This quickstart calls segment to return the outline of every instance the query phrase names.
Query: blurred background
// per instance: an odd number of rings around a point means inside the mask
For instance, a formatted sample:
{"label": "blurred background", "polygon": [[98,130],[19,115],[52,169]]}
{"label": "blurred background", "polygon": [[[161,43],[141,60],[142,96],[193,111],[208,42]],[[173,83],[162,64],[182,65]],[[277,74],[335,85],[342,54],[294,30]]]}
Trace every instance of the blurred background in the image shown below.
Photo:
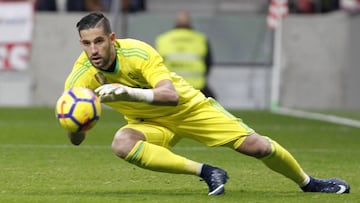
{"label": "blurred background", "polygon": [[[227,108],[236,109],[270,109],[274,88],[278,89],[277,104],[284,107],[303,109],[338,109],[345,110],[360,109],[360,56],[360,35],[360,1],[354,0],[196,0],[58,0],[0,1],[0,106],[46,106],[53,107],[57,99],[62,92],[64,80],[81,51],[78,34],[75,25],[84,14],[91,11],[103,11],[111,20],[118,38],[136,38],[154,45],[156,36],[174,27],[174,14],[180,10],[188,10],[193,20],[194,28],[206,34],[211,42],[214,60],[214,65],[209,77],[209,84],[217,96],[217,100]],[[279,70],[278,84],[274,86],[274,70]]]}

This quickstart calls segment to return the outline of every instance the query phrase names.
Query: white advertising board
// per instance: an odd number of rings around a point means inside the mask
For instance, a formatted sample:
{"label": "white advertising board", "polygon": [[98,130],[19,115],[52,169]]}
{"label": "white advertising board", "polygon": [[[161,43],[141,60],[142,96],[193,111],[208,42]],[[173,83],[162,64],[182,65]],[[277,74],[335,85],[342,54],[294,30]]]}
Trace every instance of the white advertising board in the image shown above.
{"label": "white advertising board", "polygon": [[6,70],[21,71],[28,69],[31,46],[32,37],[34,24],[34,5],[30,2],[24,2],[19,1],[15,2],[0,2],[0,71]]}

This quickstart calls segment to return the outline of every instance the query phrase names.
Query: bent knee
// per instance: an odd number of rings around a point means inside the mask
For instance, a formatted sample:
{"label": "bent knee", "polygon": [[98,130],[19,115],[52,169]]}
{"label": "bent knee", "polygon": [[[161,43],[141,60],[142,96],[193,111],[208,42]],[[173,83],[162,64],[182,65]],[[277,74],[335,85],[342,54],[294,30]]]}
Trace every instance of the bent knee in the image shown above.
{"label": "bent knee", "polygon": [[240,146],[240,147],[236,149],[238,152],[257,158],[262,158],[268,156],[272,151],[272,147],[268,139],[265,137],[255,133],[246,138]]}
{"label": "bent knee", "polygon": [[117,133],[114,137],[113,142],[112,140],[112,144],[111,146],[114,153],[118,156],[122,158],[124,158],[127,154],[128,152],[125,151],[125,146],[122,145],[125,145],[126,141],[126,140],[125,136],[121,136]]}
{"label": "bent knee", "polygon": [[143,134],[139,132],[132,129],[121,129],[123,130],[119,130],[115,135],[112,144],[112,149],[114,153],[118,156],[122,158],[125,158],[131,151],[138,141],[143,140],[145,140],[145,138]]}

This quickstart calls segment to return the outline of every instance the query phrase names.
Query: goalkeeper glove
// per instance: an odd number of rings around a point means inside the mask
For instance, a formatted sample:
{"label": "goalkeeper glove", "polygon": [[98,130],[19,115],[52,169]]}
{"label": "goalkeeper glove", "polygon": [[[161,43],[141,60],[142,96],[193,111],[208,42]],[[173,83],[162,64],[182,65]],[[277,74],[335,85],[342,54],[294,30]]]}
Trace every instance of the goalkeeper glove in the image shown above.
{"label": "goalkeeper glove", "polygon": [[105,102],[124,101],[130,101],[145,102],[150,103],[152,102],[154,97],[154,93],[152,89],[147,89],[133,88],[123,85],[115,83],[111,84],[106,84],[101,86],[96,89],[95,90],[95,94],[96,92],[99,96],[101,102]]}

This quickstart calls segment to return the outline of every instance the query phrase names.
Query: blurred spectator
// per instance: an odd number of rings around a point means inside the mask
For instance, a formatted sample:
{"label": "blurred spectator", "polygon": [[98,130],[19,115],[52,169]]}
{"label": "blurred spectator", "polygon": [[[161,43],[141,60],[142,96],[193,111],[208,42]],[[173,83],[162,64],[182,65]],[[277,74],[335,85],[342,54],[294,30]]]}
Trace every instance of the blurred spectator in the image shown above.
{"label": "blurred spectator", "polygon": [[314,13],[315,9],[314,8],[314,2],[311,0],[298,0],[296,6],[299,12],[302,13]]}
{"label": "blurred spectator", "polygon": [[36,10],[41,11],[57,11],[57,7],[56,0],[36,0]]}
{"label": "blurred spectator", "polygon": [[215,98],[214,94],[207,83],[207,78],[210,72],[210,69],[212,65],[212,58],[209,41],[206,35],[197,31],[192,28],[190,17],[187,11],[181,11],[176,14],[175,28],[158,36],[156,40],[156,47],[160,54],[163,56],[165,65],[172,71],[177,73],[184,78],[197,89],[201,90],[206,96]]}
{"label": "blurred spectator", "polygon": [[[65,0],[65,5],[66,11],[73,12],[79,11],[82,12],[100,11],[105,12],[109,12],[111,7],[114,0]],[[127,12],[132,13],[146,10],[146,0],[116,0],[122,2],[119,3],[120,7],[119,11]],[[57,7],[57,0],[28,0],[36,2],[36,10],[41,11],[55,11],[59,10]],[[0,0],[1,1],[17,1],[15,0]],[[25,0],[17,0],[20,1],[27,1]]]}
{"label": "blurred spectator", "polygon": [[132,13],[136,12],[145,11],[146,9],[146,1],[144,0],[122,0],[122,10],[125,11]]}
{"label": "blurred spectator", "polygon": [[102,4],[101,0],[67,0],[66,5],[66,7],[67,11],[71,12],[76,11],[82,11],[86,12],[95,11],[103,11],[105,10]]}
{"label": "blurred spectator", "polygon": [[334,11],[339,10],[340,6],[339,0],[289,0],[289,9],[291,13],[308,14],[321,13],[325,13]]}
{"label": "blurred spectator", "polygon": [[320,0],[321,4],[317,6],[320,13],[325,13],[335,11],[340,9],[340,3],[339,1],[341,0]]}
{"label": "blurred spectator", "polygon": [[[112,7],[112,1],[114,0],[101,0],[101,5],[104,9],[104,11],[110,11],[111,5]],[[119,1],[124,1],[122,0],[121,0]]]}

